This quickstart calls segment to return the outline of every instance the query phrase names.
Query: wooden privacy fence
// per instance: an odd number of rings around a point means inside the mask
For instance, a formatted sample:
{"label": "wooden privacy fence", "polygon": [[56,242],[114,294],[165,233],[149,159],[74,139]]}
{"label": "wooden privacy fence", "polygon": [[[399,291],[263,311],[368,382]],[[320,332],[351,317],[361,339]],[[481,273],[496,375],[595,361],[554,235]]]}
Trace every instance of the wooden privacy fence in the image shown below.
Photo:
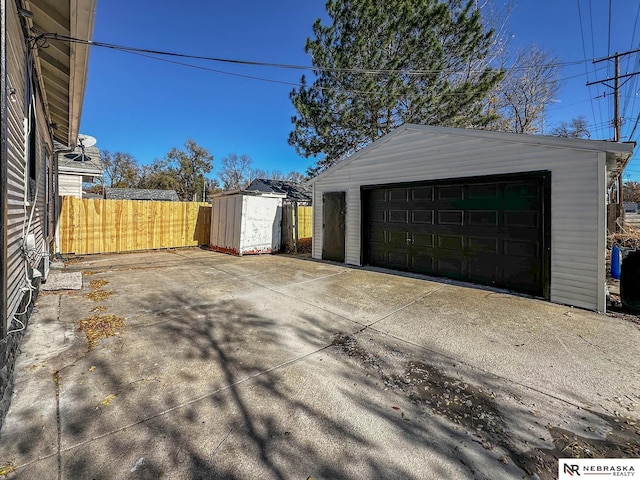
{"label": "wooden privacy fence", "polygon": [[286,251],[293,251],[297,249],[297,240],[304,238],[308,238],[312,237],[312,206],[298,206],[296,202],[286,202],[283,204],[282,217],[282,248]]}
{"label": "wooden privacy fence", "polygon": [[80,199],[73,197],[62,197],[59,227],[59,252],[63,254],[73,253],[82,254],[121,252],[208,245],[209,241],[211,220],[211,207],[209,203],[87,199]]}

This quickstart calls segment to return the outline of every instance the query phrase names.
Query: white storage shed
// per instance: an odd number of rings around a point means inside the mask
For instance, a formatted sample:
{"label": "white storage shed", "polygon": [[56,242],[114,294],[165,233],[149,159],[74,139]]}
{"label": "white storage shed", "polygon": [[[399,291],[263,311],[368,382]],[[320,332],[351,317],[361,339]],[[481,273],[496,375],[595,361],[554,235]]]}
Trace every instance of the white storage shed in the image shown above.
{"label": "white storage shed", "polygon": [[281,234],[282,202],[286,194],[262,194],[258,192],[238,191],[220,193],[212,199],[212,220],[210,242],[210,248],[214,250],[237,255],[274,253],[280,250]]}
{"label": "white storage shed", "polygon": [[607,187],[612,185],[632,155],[634,144],[406,124],[312,179],[314,211],[312,257],[356,265],[367,265],[450,278],[522,292],[558,303],[605,311],[605,277]]}

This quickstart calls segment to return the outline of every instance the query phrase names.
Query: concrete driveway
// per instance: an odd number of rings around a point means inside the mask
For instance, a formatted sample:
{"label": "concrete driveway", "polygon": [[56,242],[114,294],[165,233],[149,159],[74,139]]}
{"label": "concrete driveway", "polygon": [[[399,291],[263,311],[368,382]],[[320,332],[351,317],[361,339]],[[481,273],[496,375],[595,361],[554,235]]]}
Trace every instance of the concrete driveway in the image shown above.
{"label": "concrete driveway", "polygon": [[[603,315],[493,291],[280,255],[234,257],[200,249],[136,254],[93,256],[67,262],[66,272],[83,272],[83,290],[44,293],[39,297],[16,369],[16,390],[0,438],[0,470],[11,471],[9,478],[119,479],[378,478],[556,478],[557,457],[592,456],[632,457],[640,455],[637,406],[640,402],[640,326],[629,318]],[[91,349],[78,321],[103,318],[96,330],[114,320],[116,336],[97,338]]]}

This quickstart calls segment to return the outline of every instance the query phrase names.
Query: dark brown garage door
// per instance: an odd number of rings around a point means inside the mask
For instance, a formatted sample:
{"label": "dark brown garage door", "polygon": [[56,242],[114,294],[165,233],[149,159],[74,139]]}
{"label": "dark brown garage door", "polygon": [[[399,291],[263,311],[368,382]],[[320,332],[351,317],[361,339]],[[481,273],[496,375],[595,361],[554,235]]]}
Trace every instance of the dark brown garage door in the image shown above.
{"label": "dark brown garage door", "polygon": [[364,227],[363,255],[365,264],[406,271],[446,277],[504,288],[540,296],[548,297],[549,193],[549,172],[513,176],[487,177],[426,183],[363,187],[362,191]]}

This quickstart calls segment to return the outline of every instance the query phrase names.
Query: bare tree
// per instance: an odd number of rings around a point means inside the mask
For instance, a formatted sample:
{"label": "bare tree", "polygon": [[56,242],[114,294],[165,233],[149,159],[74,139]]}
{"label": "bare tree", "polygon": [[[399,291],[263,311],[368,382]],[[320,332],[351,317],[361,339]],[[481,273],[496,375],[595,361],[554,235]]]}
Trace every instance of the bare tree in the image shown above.
{"label": "bare tree", "polygon": [[488,110],[496,115],[497,119],[489,125],[488,129],[530,134],[541,133],[546,108],[556,94],[560,86],[558,60],[547,51],[534,47],[522,50],[516,55],[512,65],[508,70],[503,80],[489,97]]}
{"label": "bare tree", "polygon": [[554,136],[569,138],[590,138],[590,133],[588,129],[586,120],[584,116],[579,116],[574,118],[569,122],[563,122],[553,129],[550,134]]}
{"label": "bare tree", "polygon": [[291,171],[286,175],[285,180],[295,184],[299,184],[303,183],[306,179],[306,177],[302,174],[296,171]]}
{"label": "bare tree", "polygon": [[640,202],[640,182],[632,181],[628,181],[623,184],[623,197],[625,201],[634,202]]}
{"label": "bare tree", "polygon": [[116,152],[112,153],[106,150],[101,150],[100,154],[102,161],[105,176],[107,176],[109,187],[130,188],[136,187],[140,178],[140,169],[134,157],[130,153]]}
{"label": "bare tree", "polygon": [[251,179],[250,177],[251,169],[251,158],[245,154],[238,156],[235,152],[222,159],[221,164],[221,169],[218,175],[224,190],[239,190],[247,187]]}

